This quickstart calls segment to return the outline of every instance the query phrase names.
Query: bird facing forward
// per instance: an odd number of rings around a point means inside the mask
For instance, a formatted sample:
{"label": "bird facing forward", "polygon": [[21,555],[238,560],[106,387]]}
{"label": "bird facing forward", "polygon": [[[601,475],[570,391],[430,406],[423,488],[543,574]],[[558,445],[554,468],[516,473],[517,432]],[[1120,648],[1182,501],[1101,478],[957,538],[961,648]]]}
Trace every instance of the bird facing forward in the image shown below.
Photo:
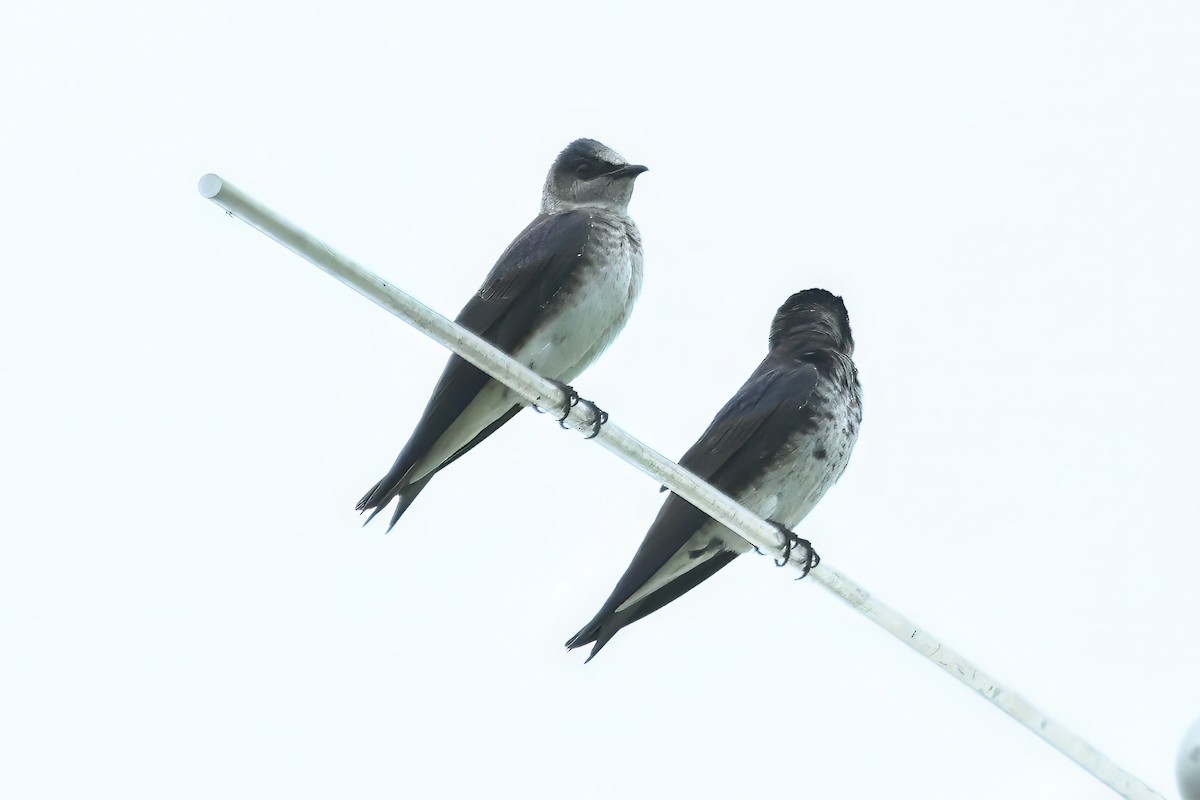
{"label": "bird facing forward", "polygon": [[[852,358],[854,346],[847,312],[841,298],[819,288],[793,294],[776,313],[770,330],[768,355],[678,463],[754,512],[788,530],[798,525],[843,473],[856,440],[861,420],[861,388]],[[631,624],[682,595],[752,548],[747,542],[674,493],[664,503],[627,570],[598,614],[565,645],[572,649],[594,643],[588,661],[624,626]]]}

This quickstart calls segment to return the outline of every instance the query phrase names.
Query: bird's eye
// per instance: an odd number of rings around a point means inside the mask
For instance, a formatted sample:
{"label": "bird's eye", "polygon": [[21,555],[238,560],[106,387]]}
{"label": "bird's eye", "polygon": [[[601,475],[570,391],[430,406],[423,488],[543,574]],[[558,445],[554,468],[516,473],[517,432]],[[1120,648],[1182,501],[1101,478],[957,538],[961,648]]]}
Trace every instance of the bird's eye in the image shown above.
{"label": "bird's eye", "polygon": [[611,165],[596,159],[580,159],[575,165],[573,169],[574,174],[581,179],[586,180],[590,180],[607,173],[613,169]]}

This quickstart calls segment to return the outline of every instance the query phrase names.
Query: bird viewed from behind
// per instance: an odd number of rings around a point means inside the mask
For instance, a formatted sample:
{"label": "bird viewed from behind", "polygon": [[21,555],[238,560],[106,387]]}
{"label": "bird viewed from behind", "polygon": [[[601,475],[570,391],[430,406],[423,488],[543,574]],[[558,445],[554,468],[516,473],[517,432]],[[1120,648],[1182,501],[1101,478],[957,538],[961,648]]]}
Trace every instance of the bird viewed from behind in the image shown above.
{"label": "bird viewed from behind", "polygon": [[[860,385],[852,356],[854,346],[847,312],[841,298],[819,288],[793,294],[778,310],[771,325],[768,354],[679,463],[755,513],[789,530],[800,523],[845,470],[858,434],[862,414]],[[589,661],[619,630],[683,595],[752,547],[747,542],[674,493],[667,498],[627,570],[598,614],[565,645],[572,649],[594,643]]]}
{"label": "bird viewed from behind", "polygon": [[[642,283],[642,249],[640,233],[627,213],[636,177],[648,168],[630,163],[602,143],[579,138],[557,156],[545,180],[540,213],[505,250],[481,286],[457,316],[456,321],[544,377],[561,383],[573,380],[611,344],[628,319]],[[436,474],[513,418],[525,402],[516,394],[458,356],[451,355],[414,430],[389,472],[360,499],[356,510],[371,511],[368,522],[394,499],[398,499],[388,531]]]}

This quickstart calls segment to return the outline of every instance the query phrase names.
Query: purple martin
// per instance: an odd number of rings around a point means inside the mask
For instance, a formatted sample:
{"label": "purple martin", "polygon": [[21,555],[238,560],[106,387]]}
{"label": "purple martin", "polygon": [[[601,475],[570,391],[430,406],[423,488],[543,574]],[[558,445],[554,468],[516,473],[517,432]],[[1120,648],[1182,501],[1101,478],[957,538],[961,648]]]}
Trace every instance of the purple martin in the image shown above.
{"label": "purple martin", "polygon": [[[641,287],[643,258],[640,233],[627,212],[636,177],[646,170],[593,139],[578,139],[565,148],[551,166],[544,185],[540,213],[505,250],[482,284],[455,321],[578,398],[564,383],[573,380],[609,346],[626,323]],[[455,354],[449,359],[414,430],[389,472],[364,495],[355,508],[372,512],[367,522],[398,497],[388,531],[437,473],[504,425],[526,404],[519,396]]]}
{"label": "purple martin", "polygon": [[[678,463],[782,529],[790,543],[803,542],[790,532],[809,513],[846,468],[861,423],[861,390],[852,356],[854,347],[847,311],[841,298],[819,288],[793,294],[778,310],[770,328],[768,355]],[[707,579],[742,553],[753,549],[747,542],[674,493],[665,502],[626,571],[597,615],[565,645],[572,649],[594,643],[588,661],[621,629],[662,607]]]}

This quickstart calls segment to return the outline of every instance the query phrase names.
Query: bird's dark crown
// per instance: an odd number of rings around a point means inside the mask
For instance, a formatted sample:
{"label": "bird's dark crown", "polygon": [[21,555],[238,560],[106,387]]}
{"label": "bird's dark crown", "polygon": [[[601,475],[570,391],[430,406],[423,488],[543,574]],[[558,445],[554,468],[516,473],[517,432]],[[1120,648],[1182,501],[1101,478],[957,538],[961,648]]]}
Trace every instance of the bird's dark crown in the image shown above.
{"label": "bird's dark crown", "polygon": [[581,138],[570,143],[557,157],[554,167],[555,172],[568,173],[585,181],[613,171],[623,165],[610,161],[614,154],[603,144],[593,139]]}
{"label": "bird's dark crown", "polygon": [[769,343],[771,349],[784,345],[791,347],[835,349],[848,355],[852,354],[854,345],[847,311],[842,298],[822,289],[815,288],[792,294],[778,310],[772,322]]}

